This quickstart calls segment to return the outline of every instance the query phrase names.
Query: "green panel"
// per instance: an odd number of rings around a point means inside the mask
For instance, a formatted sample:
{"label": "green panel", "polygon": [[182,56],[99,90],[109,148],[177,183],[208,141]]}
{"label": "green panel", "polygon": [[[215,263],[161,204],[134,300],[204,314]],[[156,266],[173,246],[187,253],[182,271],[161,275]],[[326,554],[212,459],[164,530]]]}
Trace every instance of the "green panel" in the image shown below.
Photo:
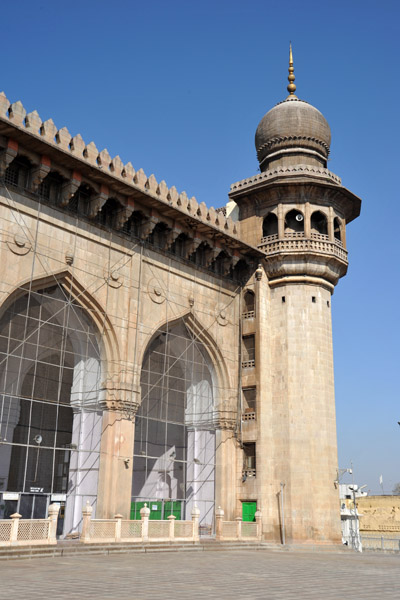
{"label": "green panel", "polygon": [[245,521],[250,522],[254,522],[255,520],[255,514],[257,510],[257,503],[255,502],[242,502],[242,520]]}
{"label": "green panel", "polygon": [[162,520],[162,501],[152,501],[150,500],[145,502],[139,501],[131,503],[131,507],[130,520],[141,520],[140,510],[144,507],[145,503],[149,509],[150,507],[150,513],[149,520]]}
{"label": "green panel", "polygon": [[180,501],[165,501],[164,504],[164,519],[167,519],[171,514],[175,516],[177,520],[181,520],[182,510],[182,502]]}
{"label": "green panel", "polygon": [[162,518],[162,501],[154,501],[150,500],[148,503],[148,507],[150,508],[150,514],[149,519],[152,520],[161,520]]}

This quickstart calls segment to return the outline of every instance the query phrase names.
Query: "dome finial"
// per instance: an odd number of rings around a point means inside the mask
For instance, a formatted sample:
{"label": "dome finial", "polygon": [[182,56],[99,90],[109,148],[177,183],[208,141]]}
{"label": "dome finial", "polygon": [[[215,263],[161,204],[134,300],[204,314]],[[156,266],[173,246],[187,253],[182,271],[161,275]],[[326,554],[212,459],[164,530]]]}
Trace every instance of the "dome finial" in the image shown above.
{"label": "dome finial", "polygon": [[296,90],[296,85],[294,84],[295,78],[294,72],[293,61],[292,46],[290,41],[289,58],[289,73],[288,78],[289,84],[287,88],[289,95],[287,99],[295,99],[297,98],[294,93]]}

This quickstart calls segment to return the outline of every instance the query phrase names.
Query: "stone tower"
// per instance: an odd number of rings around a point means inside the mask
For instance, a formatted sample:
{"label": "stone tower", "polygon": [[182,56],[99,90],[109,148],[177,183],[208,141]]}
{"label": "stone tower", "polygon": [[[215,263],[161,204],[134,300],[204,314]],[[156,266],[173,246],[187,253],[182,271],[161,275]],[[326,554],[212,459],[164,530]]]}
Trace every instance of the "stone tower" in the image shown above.
{"label": "stone tower", "polygon": [[[343,187],[339,178],[327,169],[331,136],[328,122],[318,110],[295,95],[292,52],[290,48],[288,97],[270,110],[262,119],[256,131],[256,147],[261,173],[231,186],[230,198],[238,205],[242,239],[264,251],[265,257],[249,287],[255,292],[256,304],[254,329],[255,347],[255,375],[253,380],[243,369],[242,387],[255,383],[257,403],[256,431],[252,435],[256,442],[257,477],[250,483],[244,480],[239,491],[240,499],[256,497],[263,516],[264,536],[279,541],[283,532],[287,541],[333,543],[340,541],[339,497],[335,482],[337,478],[337,452],[331,320],[331,296],[338,281],[347,272],[346,225],[359,215],[361,200]],[[246,426],[242,438],[246,443]],[[250,325],[244,324],[246,334]]]}

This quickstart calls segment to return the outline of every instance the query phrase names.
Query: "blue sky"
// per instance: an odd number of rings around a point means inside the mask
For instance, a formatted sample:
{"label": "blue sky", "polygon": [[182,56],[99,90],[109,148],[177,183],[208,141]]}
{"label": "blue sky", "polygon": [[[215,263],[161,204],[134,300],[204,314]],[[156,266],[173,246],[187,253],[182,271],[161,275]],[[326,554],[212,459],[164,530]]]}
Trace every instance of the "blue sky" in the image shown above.
{"label": "blue sky", "polygon": [[362,217],[349,225],[347,235],[350,263],[348,276],[339,282],[332,300],[339,456],[340,467],[348,467],[353,460],[356,481],[374,492],[380,492],[379,477],[382,473],[385,493],[399,480],[400,420],[399,389],[399,229],[400,215],[397,185],[399,154],[399,2],[384,0],[288,1],[230,0],[193,2],[189,0],[108,1],[28,2],[24,0],[2,6],[2,59],[0,84],[10,101],[21,100],[28,112],[36,108],[43,120],[51,117],[59,128],[66,126],[72,135],[80,133],[84,139],[139,168],[215,207],[226,204],[230,183],[255,174],[258,167],[254,146],[254,132],[263,114],[286,96],[288,43],[293,40],[297,95],[319,108],[331,125],[332,139],[330,170],[342,177],[343,184],[363,199]]}

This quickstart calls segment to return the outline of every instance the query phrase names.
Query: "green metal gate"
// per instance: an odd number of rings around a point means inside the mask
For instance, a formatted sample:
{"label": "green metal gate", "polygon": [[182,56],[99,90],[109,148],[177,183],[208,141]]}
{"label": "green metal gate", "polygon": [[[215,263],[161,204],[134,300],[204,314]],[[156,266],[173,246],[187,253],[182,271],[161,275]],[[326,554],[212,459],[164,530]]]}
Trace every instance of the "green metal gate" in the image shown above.
{"label": "green metal gate", "polygon": [[253,522],[257,519],[255,519],[255,514],[257,510],[257,502],[253,501],[249,502],[242,502],[242,520],[248,522]]}

